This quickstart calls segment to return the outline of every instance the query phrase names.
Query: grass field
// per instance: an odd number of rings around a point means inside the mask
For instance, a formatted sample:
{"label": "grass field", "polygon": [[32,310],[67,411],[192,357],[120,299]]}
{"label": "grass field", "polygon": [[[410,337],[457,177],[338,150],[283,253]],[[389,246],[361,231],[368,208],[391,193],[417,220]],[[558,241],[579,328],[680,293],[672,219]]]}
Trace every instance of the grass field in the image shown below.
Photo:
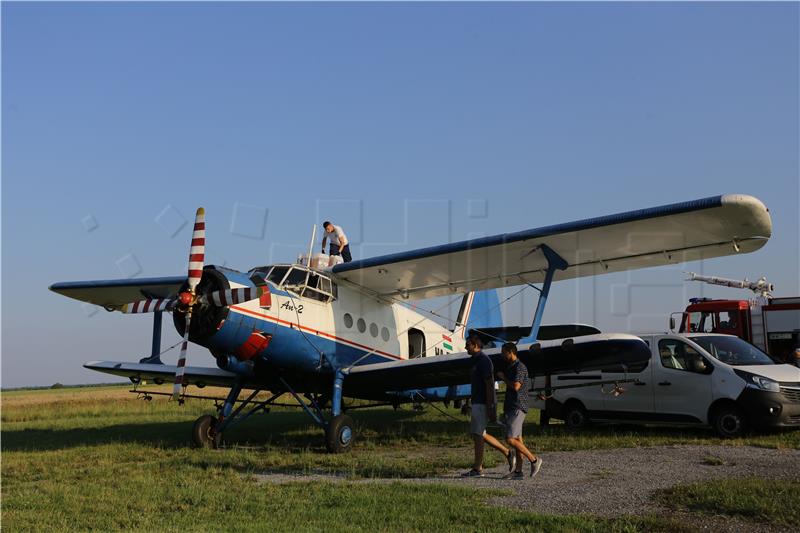
{"label": "grass field", "polygon": [[[193,419],[212,408],[207,402],[190,401],[182,407],[158,397],[150,403],[138,400],[123,387],[2,392],[2,527],[11,531],[136,529],[149,531],[286,530],[480,530],[509,528],[534,531],[680,531],[686,528],[664,517],[603,519],[580,516],[548,517],[491,507],[484,503],[494,493],[441,484],[414,485],[401,482],[402,478],[430,476],[469,466],[471,457],[466,418],[454,420],[429,407],[422,413],[407,409],[377,408],[353,412],[359,436],[352,454],[326,455],[322,433],[301,412],[276,409],[266,416],[258,415],[227,432],[225,451],[189,449],[188,442]],[[557,425],[543,432],[532,426],[526,429],[540,451],[670,444],[720,444],[709,431],[641,428],[601,428],[573,435]],[[674,489],[692,491],[692,500],[700,503],[689,512],[703,512],[710,509],[778,524],[800,524],[796,515],[786,515],[768,504],[777,497],[784,498],[783,488],[762,480],[751,481],[759,484],[741,507],[718,504],[743,486],[734,484],[701,485]],[[304,482],[279,485],[259,483],[253,474],[268,472],[333,473],[352,478],[397,478],[397,483]],[[800,432],[755,435],[728,443],[733,446],[746,444],[775,448],[800,448]],[[446,412],[459,417],[454,408]]]}

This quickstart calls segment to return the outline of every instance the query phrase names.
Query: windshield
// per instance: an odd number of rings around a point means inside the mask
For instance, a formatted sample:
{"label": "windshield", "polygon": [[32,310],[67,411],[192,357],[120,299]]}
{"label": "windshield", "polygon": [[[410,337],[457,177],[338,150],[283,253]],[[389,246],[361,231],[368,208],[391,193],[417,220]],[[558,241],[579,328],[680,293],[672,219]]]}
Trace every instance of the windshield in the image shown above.
{"label": "windshield", "polygon": [[701,337],[692,337],[691,340],[703,348],[714,357],[722,362],[733,366],[756,365],[768,365],[775,364],[773,360],[766,354],[754,346],[737,337],[729,336],[703,336]]}

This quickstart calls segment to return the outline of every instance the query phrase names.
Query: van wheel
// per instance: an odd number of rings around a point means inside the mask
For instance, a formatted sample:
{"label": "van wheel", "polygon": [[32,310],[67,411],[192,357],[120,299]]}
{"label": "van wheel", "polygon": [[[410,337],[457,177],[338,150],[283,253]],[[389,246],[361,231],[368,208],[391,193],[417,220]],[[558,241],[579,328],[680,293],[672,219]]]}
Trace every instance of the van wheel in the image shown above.
{"label": "van wheel", "polygon": [[567,428],[573,430],[582,429],[588,426],[590,422],[586,409],[580,403],[573,403],[567,406],[564,418],[565,422]]}
{"label": "van wheel", "polygon": [[724,406],[716,410],[713,419],[713,427],[719,437],[724,438],[736,438],[741,436],[745,431],[747,427],[747,421],[744,415],[739,408],[732,406]]}

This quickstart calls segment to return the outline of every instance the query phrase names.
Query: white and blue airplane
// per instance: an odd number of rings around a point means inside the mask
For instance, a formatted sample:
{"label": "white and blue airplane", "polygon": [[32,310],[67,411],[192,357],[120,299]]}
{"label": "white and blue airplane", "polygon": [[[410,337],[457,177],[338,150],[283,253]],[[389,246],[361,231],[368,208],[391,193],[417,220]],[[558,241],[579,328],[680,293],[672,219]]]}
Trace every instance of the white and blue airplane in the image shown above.
{"label": "white and blue airplane", "polygon": [[[173,398],[183,401],[187,385],[231,388],[216,416],[202,415],[193,426],[193,443],[199,446],[219,446],[224,431],[234,422],[264,409],[288,392],[325,432],[327,449],[333,453],[351,449],[354,435],[352,419],[343,412],[343,397],[395,404],[412,401],[457,399],[469,396],[470,357],[464,350],[466,335],[475,333],[491,343],[485,352],[500,366],[499,350],[490,341],[517,342],[520,358],[535,376],[593,370],[621,365],[632,371],[647,364],[649,351],[641,339],[627,334],[603,334],[588,325],[540,326],[552,281],[758,251],[771,237],[771,219],[765,204],[750,195],[725,195],[353,261],[328,268],[311,268],[310,261],[257,267],[245,272],[205,264],[205,214],[202,208],[197,211],[187,276],[55,283],[49,289],[63,295],[125,313],[154,312],[152,356],[138,362],[88,361],[89,369],[130,378],[133,384],[174,382]],[[506,327],[488,320],[499,316],[498,288],[542,284],[531,326]],[[462,297],[461,309],[451,329],[409,307],[409,302],[444,296]],[[177,366],[163,364],[160,357],[161,317],[169,310],[183,342]],[[214,367],[185,366],[188,341],[206,347],[217,361]],[[262,390],[272,394],[266,401],[255,398]],[[243,390],[251,391],[245,399],[238,399]]]}

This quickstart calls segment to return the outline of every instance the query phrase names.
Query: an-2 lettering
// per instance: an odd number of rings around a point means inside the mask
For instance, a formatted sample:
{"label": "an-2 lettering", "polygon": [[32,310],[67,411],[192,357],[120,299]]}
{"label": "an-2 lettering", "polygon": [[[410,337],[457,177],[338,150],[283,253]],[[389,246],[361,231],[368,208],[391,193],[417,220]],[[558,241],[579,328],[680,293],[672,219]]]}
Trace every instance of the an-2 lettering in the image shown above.
{"label": "an-2 lettering", "polygon": [[297,307],[294,306],[293,302],[286,300],[280,307],[289,311],[295,311],[299,314],[302,313],[303,309],[303,305],[301,304],[297,305]]}

